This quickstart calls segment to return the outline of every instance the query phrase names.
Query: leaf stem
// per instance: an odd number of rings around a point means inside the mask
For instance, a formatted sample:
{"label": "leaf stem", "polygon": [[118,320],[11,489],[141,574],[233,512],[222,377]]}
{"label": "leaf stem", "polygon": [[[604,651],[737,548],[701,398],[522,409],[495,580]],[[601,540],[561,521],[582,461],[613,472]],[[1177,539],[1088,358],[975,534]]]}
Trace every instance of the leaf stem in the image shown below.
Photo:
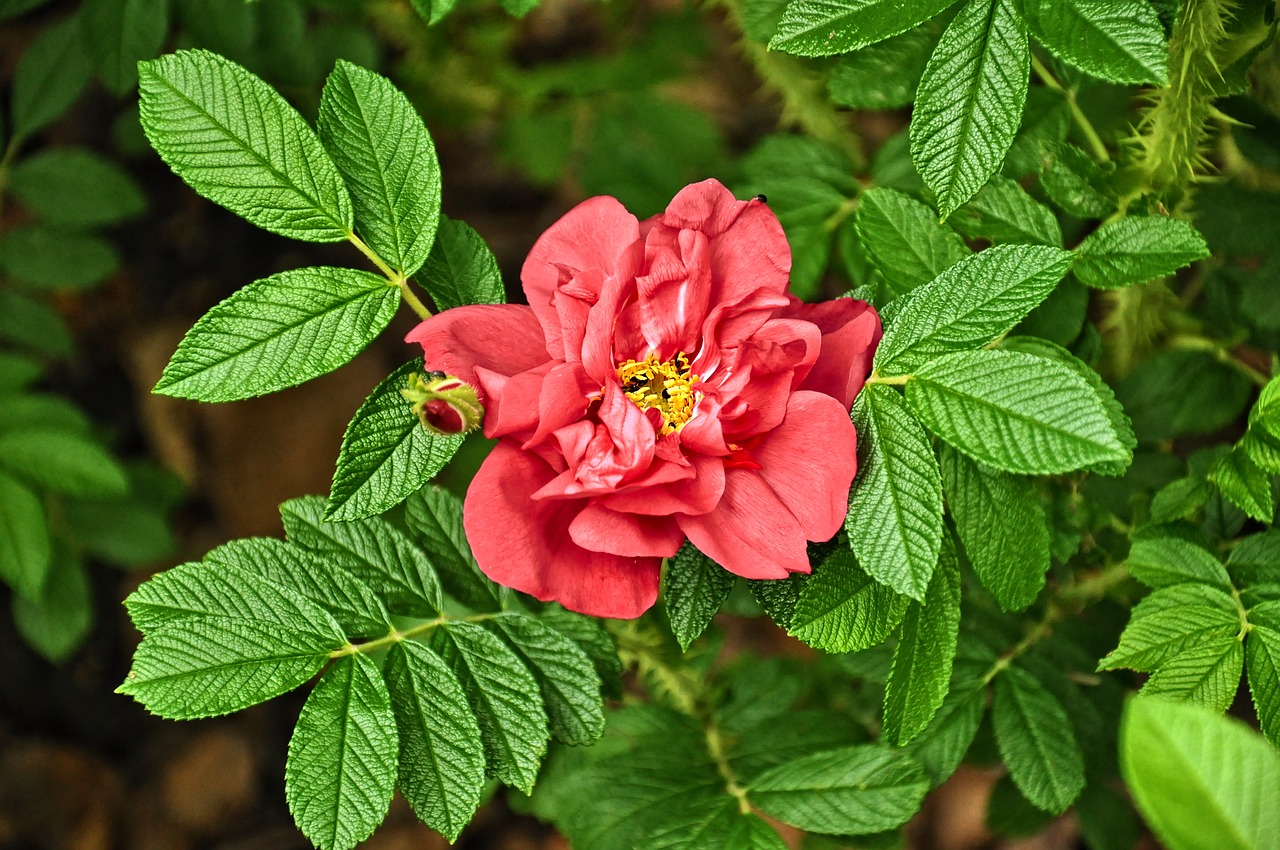
{"label": "leaf stem", "polygon": [[373,250],[353,231],[347,231],[347,238],[388,279],[389,284],[400,289],[402,298],[419,318],[425,321],[431,317],[432,313],[410,288],[407,278],[401,273],[395,270]]}
{"label": "leaf stem", "polygon": [[1066,88],[1040,60],[1033,54],[1031,61],[1031,66],[1037,77],[1050,89],[1063,94],[1066,99],[1073,119],[1083,135],[1095,159],[1102,164],[1110,163],[1111,158],[1104,143],[1089,119],[1080,107],[1074,90]]}
{"label": "leaf stem", "polygon": [[1223,343],[1205,337],[1192,334],[1176,334],[1167,340],[1168,347],[1177,349],[1206,351],[1214,355],[1215,359],[1242,374],[1259,387],[1264,387],[1273,379],[1239,358]]}
{"label": "leaf stem", "polygon": [[451,622],[480,622],[494,617],[495,613],[484,613],[461,618],[450,618],[443,615],[422,622],[403,630],[394,629],[382,637],[356,644],[349,642],[342,647],[330,653],[330,659],[337,659],[348,655],[369,653],[405,640],[416,638],[436,628]]}
{"label": "leaf stem", "polygon": [[866,379],[865,384],[880,384],[894,386],[905,386],[911,379],[913,375],[884,376],[874,373]]}

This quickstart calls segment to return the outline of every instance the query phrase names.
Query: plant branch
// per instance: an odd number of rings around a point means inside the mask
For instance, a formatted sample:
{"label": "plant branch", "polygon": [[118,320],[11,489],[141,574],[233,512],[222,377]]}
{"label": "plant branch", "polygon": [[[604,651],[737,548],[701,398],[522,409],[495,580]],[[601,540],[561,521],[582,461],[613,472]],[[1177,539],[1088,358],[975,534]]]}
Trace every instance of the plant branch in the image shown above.
{"label": "plant branch", "polygon": [[1109,163],[1111,158],[1104,143],[1089,119],[1080,107],[1074,90],[1066,88],[1040,60],[1039,58],[1033,55],[1031,61],[1032,69],[1045,86],[1064,95],[1073,119],[1077,126],[1083,134],[1093,156],[1101,164]]}
{"label": "plant branch", "polygon": [[420,319],[425,320],[431,318],[432,313],[410,288],[407,278],[401,273],[395,270],[380,256],[358,236],[352,231],[347,231],[347,238],[388,279],[389,284],[400,289],[402,298]]}
{"label": "plant branch", "polygon": [[369,653],[408,639],[416,638],[450,622],[479,622],[495,617],[494,613],[484,613],[461,618],[448,618],[443,615],[422,622],[403,630],[392,629],[386,636],[355,644],[348,642],[342,647],[330,653],[330,659],[336,659],[348,655]]}

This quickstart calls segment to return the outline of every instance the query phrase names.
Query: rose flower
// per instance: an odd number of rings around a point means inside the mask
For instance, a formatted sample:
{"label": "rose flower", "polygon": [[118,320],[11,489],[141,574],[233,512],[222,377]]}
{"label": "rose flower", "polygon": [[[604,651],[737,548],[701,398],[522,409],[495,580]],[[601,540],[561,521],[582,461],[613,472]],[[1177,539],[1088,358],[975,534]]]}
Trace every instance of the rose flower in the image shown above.
{"label": "rose flower", "polygon": [[494,581],[586,614],[620,618],[637,617],[657,600],[662,558],[674,555],[686,538],[728,571],[752,579],[775,579],[810,570],[805,541],[830,539],[843,524],[856,467],[855,430],[848,415],[881,334],[879,316],[866,302],[844,299],[808,306],[788,294],[791,253],[779,221],[762,199],[738,202],[720,182],[709,180],[683,188],[662,214],[641,223],[613,197],[594,197],[573,208],[539,238],[521,269],[528,305],[476,305],[450,309],[420,324],[407,338],[422,345],[426,365],[475,385],[486,406],[484,433],[499,441],[468,488],[463,523],[479,567]]}

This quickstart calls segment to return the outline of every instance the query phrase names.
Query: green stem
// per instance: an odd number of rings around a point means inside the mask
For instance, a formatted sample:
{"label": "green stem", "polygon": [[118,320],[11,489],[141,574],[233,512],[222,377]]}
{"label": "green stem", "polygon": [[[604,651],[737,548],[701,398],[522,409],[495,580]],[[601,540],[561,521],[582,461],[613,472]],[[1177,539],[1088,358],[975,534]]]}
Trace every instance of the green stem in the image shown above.
{"label": "green stem", "polygon": [[442,616],[422,622],[404,630],[393,629],[385,636],[357,644],[349,642],[342,647],[330,653],[330,659],[337,659],[348,655],[369,653],[405,640],[415,638],[449,622],[480,622],[496,616],[493,612],[461,618],[449,618]]}
{"label": "green stem", "polygon": [[904,386],[912,379],[913,375],[883,376],[877,373],[874,373],[866,379],[865,384],[880,384],[894,386]]}
{"label": "green stem", "polygon": [[1068,90],[1034,54],[1031,61],[1032,69],[1045,86],[1064,95],[1073,119],[1083,135],[1095,160],[1102,164],[1110,163],[1110,156],[1104,143],[1089,119],[1080,107],[1074,90]]}
{"label": "green stem", "polygon": [[1272,378],[1236,357],[1225,344],[1205,337],[1191,334],[1177,334],[1167,340],[1167,347],[1188,350],[1197,350],[1209,352],[1220,362],[1243,375],[1259,387],[1265,387]]}
{"label": "green stem", "polygon": [[352,231],[347,231],[347,238],[357,249],[369,259],[388,280],[389,284],[400,289],[402,298],[419,317],[424,320],[431,318],[432,313],[410,288],[407,278],[401,273],[395,270],[380,256]]}

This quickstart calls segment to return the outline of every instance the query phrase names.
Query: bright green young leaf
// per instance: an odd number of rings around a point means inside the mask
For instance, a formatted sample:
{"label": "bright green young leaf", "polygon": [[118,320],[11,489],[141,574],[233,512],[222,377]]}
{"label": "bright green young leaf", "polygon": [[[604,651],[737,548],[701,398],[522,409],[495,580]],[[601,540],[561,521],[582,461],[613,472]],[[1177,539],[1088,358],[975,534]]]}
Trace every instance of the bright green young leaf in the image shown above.
{"label": "bright green young leaf", "polygon": [[926,728],[909,746],[906,751],[921,764],[935,788],[953,775],[963,760],[976,735],[985,712],[987,689],[982,679],[963,674],[958,666],[953,673],[951,689]]}
{"label": "bright green young leaf", "polygon": [[1046,811],[1059,815],[1074,803],[1085,783],[1083,756],[1072,729],[1071,721],[1061,703],[1031,674],[1016,666],[1011,666],[996,677],[992,716],[998,747],[1015,783],[1029,801]]}
{"label": "bright green young leaf", "polygon": [[399,302],[399,290],[372,273],[332,267],[315,267],[286,271],[248,285],[211,309],[188,331],[154,389],[156,393],[209,402],[244,399],[290,387],[335,370],[359,354],[389,323]]}
{"label": "bright green young leaf", "polygon": [[1033,36],[1060,59],[1098,78],[1117,83],[1148,83],[1161,86],[1166,85],[1168,57],[1163,29],[1152,4],[1143,0],[1026,0],[1025,9],[1027,24]]}
{"label": "bright green young leaf", "polygon": [[136,627],[146,635],[176,623],[212,618],[226,621],[243,622],[312,635],[317,643],[341,646],[347,638],[338,623],[317,604],[302,596],[292,587],[275,583],[249,570],[221,561],[187,563],[158,574],[143,584],[124,601]]}
{"label": "bright green young leaf", "polygon": [[51,544],[43,504],[40,498],[23,484],[0,472],[0,578],[14,590],[19,597],[39,599],[51,564]]}
{"label": "bright green young leaf", "polygon": [[37,487],[72,496],[121,496],[128,488],[127,478],[119,463],[100,445],[76,433],[50,429],[32,429],[0,433],[0,469]]}
{"label": "bright green young leaf", "polygon": [[983,350],[947,355],[919,368],[907,386],[907,401],[929,429],[962,452],[997,469],[1020,474],[1057,474],[1105,462],[1127,463],[1132,452],[1124,446],[1102,402],[1089,384],[1069,367],[1054,361],[1014,351]]}
{"label": "bright green young leaf", "polygon": [[343,241],[352,230],[352,204],[341,177],[313,130],[278,93],[240,66],[208,51],[186,50],[140,64],[140,118],[149,140],[168,165],[200,194],[265,229],[288,237],[318,242]]}
{"label": "bright green young leaf", "polygon": [[1229,593],[1233,587],[1226,570],[1216,556],[1204,548],[1178,537],[1171,536],[1142,537],[1133,543],[1126,561],[1130,575],[1152,588],[1160,588],[1187,582],[1197,582],[1215,586]]}
{"label": "bright green young leaf", "polygon": [[863,570],[851,550],[839,546],[816,569],[801,591],[790,622],[788,633],[815,648],[834,653],[859,651],[881,643],[897,628],[906,612],[909,599],[875,580]]}
{"label": "bright green young leaf", "polygon": [[881,745],[868,744],[814,753],[770,770],[753,781],[748,790],[749,800],[763,811],[783,822],[810,831],[835,834],[864,834],[895,828],[916,814],[930,783],[918,764],[903,752]]}
{"label": "bright green young leaf", "polygon": [[1076,249],[1077,257],[1072,270],[1080,281],[1094,288],[1109,289],[1144,283],[1150,280],[1168,275],[1191,263],[1208,257],[1210,253],[1202,236],[1188,222],[1163,216],[1126,216],[1105,223],[1083,240]]}
{"label": "bright green young leaf", "polygon": [[398,786],[420,819],[452,842],[470,821],[480,801],[485,782],[485,761],[480,729],[456,677],[439,657],[418,642],[398,642],[389,652],[383,670],[390,692],[400,741]]}
{"label": "bright green young leaf", "polygon": [[1221,717],[1199,706],[1174,703],[1155,698],[1139,697],[1129,700],[1122,719],[1120,735],[1120,763],[1124,779],[1146,821],[1163,844],[1173,850],[1274,850],[1280,843],[1280,808],[1274,804],[1280,797],[1280,756],[1270,744],[1239,720]]}
{"label": "bright green young leaf", "polygon": [[35,353],[64,359],[72,354],[74,345],[68,328],[61,315],[45,302],[13,290],[0,290],[0,341],[9,342]]}
{"label": "bright green young leaf", "polygon": [[905,106],[914,100],[916,87],[940,33],[937,27],[926,24],[871,46],[864,47],[841,58],[834,68],[828,86],[828,92],[833,103],[854,108],[887,109]]}
{"label": "bright green young leaf", "polygon": [[15,227],[0,237],[0,267],[18,281],[34,289],[83,289],[98,283],[113,273],[119,264],[119,257],[110,242],[96,235],[55,230],[38,224]]}
{"label": "bright green young leaf", "polygon": [[530,615],[509,612],[496,615],[485,623],[503,638],[538,681],[549,720],[552,735],[558,740],[571,745],[591,745],[602,735],[605,721],[600,678],[587,655],[572,640]]}
{"label": "bright green young leaf", "polygon": [[410,374],[423,371],[422,360],[414,360],[397,369],[379,384],[362,404],[348,425],[339,454],[325,516],[326,520],[348,521],[382,513],[403,501],[439,472],[460,447],[464,436],[435,434],[425,429],[400,391],[407,386]]}
{"label": "bright green young leaf", "polygon": [[219,616],[183,621],[152,631],[138,646],[130,673],[117,692],[130,695],[154,713],[170,719],[189,719],[227,714],[267,700],[300,686],[318,673],[341,642],[323,639],[306,626],[306,630],[288,629],[257,621],[230,620]]}
{"label": "bright green young leaf", "polygon": [[133,89],[138,79],[138,61],[151,59],[159,53],[168,31],[168,0],[85,0],[82,11],[85,29],[90,36],[85,39],[90,53],[95,59],[99,75],[109,91],[119,97]]}
{"label": "bright green young leaf", "polygon": [[1030,480],[989,469],[948,447],[943,451],[941,466],[947,502],[961,543],[982,584],[1005,611],[1023,611],[1035,600],[1044,585],[1044,576],[1050,565],[1050,538],[1045,510],[1038,492]]}
{"label": "bright green young leaf", "polygon": [[946,217],[971,198],[998,171],[1015,137],[1026,101],[1030,69],[1030,52],[1021,12],[1014,0],[968,0],[938,42],[921,80],[911,121],[911,156],[926,184],[935,192],[939,212]]}
{"label": "bright green young leaf", "polygon": [[491,610],[498,604],[499,590],[479,569],[466,538],[463,522],[463,504],[457,496],[436,485],[424,486],[406,502],[405,519],[410,531],[427,554],[439,577],[444,590],[463,603],[477,610]]}
{"label": "bright green young leaf", "polygon": [[923,600],[937,561],[943,533],[941,477],[929,438],[896,389],[882,385],[866,386],[855,400],[853,416],[858,432],[858,473],[845,526],[853,548],[863,569],[879,582],[914,599]]}
{"label": "bright green young leaf", "polygon": [[326,670],[305,703],[291,738],[285,770],[285,789],[289,808],[299,829],[321,850],[349,850],[369,836],[387,815],[394,789],[397,771],[398,735],[388,692],[376,664],[363,654],[342,656]]}
{"label": "bright green young leaf", "polygon": [[1225,497],[1251,517],[1262,522],[1270,522],[1276,513],[1270,475],[1253,462],[1247,450],[1241,446],[1237,446],[1224,456],[1211,473],[1210,478]]}
{"label": "bright green young leaf", "polygon": [[311,550],[323,561],[339,566],[365,582],[383,596],[389,608],[395,613],[426,617],[438,615],[441,607],[441,591],[437,577],[425,555],[400,531],[379,516],[348,522],[324,522],[325,501],[322,497],[309,496],[290,500],[280,506],[284,527],[290,540]]}
{"label": "bright green young leaf", "polygon": [[855,221],[858,235],[871,260],[895,293],[905,293],[931,281],[953,265],[971,254],[961,237],[945,225],[939,223],[933,210],[925,204],[893,189],[878,187],[864,192],[860,197]]}
{"label": "bright green young leaf", "polygon": [[1061,228],[1052,211],[1028,195],[1016,181],[996,175],[970,200],[949,217],[950,224],[961,233],[972,238],[986,238],[995,243],[1038,244],[1061,247],[1063,243]]}
{"label": "bright green young leaf", "polygon": [[977,347],[1006,332],[1048,296],[1070,267],[1070,253],[1047,246],[1009,245],[993,247],[953,264],[930,283],[905,295],[875,353],[875,369],[884,374],[902,374],[946,352]]}
{"label": "bright green young leaf", "polygon": [[686,650],[705,629],[726,599],[734,584],[734,576],[695,548],[692,543],[686,542],[668,562],[663,581],[663,596],[672,630],[682,649]]}
{"label": "bright green young leaf", "polygon": [[18,162],[9,177],[9,186],[20,203],[47,223],[67,228],[90,228],[122,221],[139,215],[145,207],[146,199],[134,180],[117,164],[88,149],[75,147],[63,147],[41,151]]}
{"label": "bright green young leaf", "polygon": [[76,15],[50,26],[33,41],[19,61],[14,71],[11,104],[14,136],[20,138],[31,135],[57,118],[76,101],[92,76],[93,72],[80,17]]}
{"label": "bright green young leaf", "polygon": [[1255,624],[1245,639],[1246,665],[1249,686],[1261,730],[1272,743],[1280,746],[1280,631]]}
{"label": "bright green young leaf", "polygon": [[318,121],[320,138],[351,191],[357,228],[370,247],[395,270],[407,276],[413,274],[426,260],[435,238],[441,199],[440,171],[433,143],[424,123],[406,97],[385,77],[340,59],[324,85]]}
{"label": "bright green young leaf", "polygon": [[1141,693],[1181,701],[1190,701],[1205,705],[1220,713],[1225,712],[1234,700],[1239,685],[1244,662],[1243,648],[1238,636],[1232,635],[1202,641],[1169,658],[1154,672],[1141,689]]}
{"label": "bright green young leaf", "polygon": [[948,693],[956,650],[960,616],[960,573],[949,541],[932,578],[923,604],[913,601],[908,607],[900,629],[892,667],[885,691],[883,733],[885,740],[901,747],[917,737],[929,724]]}
{"label": "bright green young leaf", "polygon": [[793,0],[788,5],[773,37],[769,44],[770,48],[801,56],[823,56],[852,51],[871,45],[904,32],[934,17],[953,4],[956,0]]}
{"label": "bright green young leaf", "polygon": [[1108,177],[1087,153],[1070,144],[1060,144],[1047,157],[1047,164],[1041,173],[1041,185],[1049,199],[1069,214],[1082,218],[1101,218],[1115,210],[1115,204],[1103,190]]}
{"label": "bright green young leaf", "polygon": [[539,765],[547,747],[548,723],[538,683],[516,654],[494,635],[475,624],[456,622],[446,624],[430,632],[430,647],[442,657],[461,683],[479,721],[489,771],[505,783],[528,793],[537,777]]}
{"label": "bright green young leaf", "polygon": [[1099,662],[1098,670],[1106,670],[1126,667],[1150,672],[1198,645],[1234,635],[1239,631],[1240,624],[1234,601],[1223,589],[1197,583],[1181,583],[1151,593],[1134,608],[1117,647]]}
{"label": "bright green young leaf", "polygon": [[94,602],[84,563],[65,547],[59,547],[53,554],[49,571],[40,593],[35,597],[15,596],[13,600],[14,623],[24,640],[52,663],[59,664],[67,660],[88,635],[94,619]]}
{"label": "bright green young leaf", "polygon": [[[333,560],[321,560],[299,545],[273,538],[245,538],[230,541],[208,552],[203,559],[205,563],[236,567],[296,592],[327,611],[348,637],[381,637],[393,630],[390,617],[378,596],[365,584]],[[172,570],[159,576],[154,581],[172,574]]]}
{"label": "bright green young leaf", "polygon": [[505,290],[497,262],[488,246],[476,231],[464,222],[441,216],[435,240],[425,264],[414,278],[427,292],[440,310],[473,304],[500,304],[506,301]]}

